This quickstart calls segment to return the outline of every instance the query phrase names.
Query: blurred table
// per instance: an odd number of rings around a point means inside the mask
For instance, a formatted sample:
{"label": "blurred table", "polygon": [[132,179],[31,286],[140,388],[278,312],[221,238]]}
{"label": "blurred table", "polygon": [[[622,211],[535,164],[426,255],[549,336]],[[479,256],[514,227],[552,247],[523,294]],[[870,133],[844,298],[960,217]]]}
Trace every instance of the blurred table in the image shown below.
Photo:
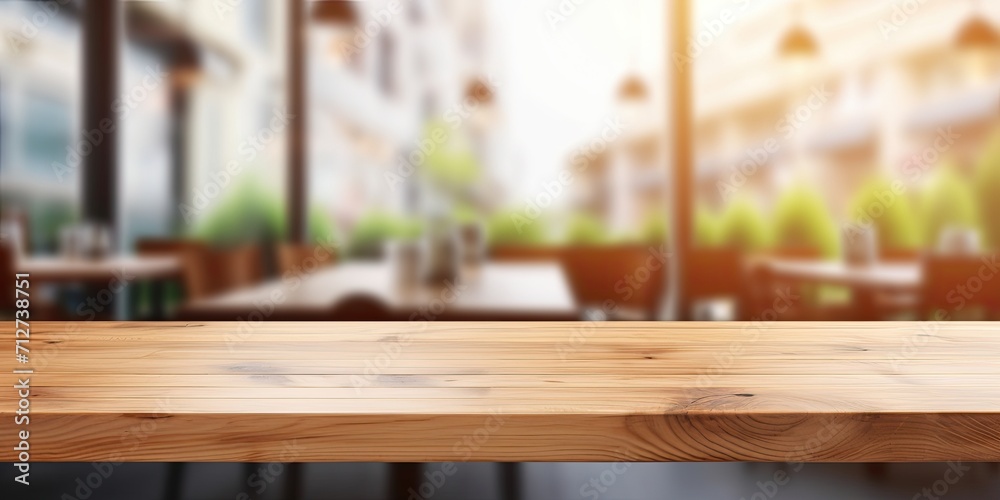
{"label": "blurred table", "polygon": [[182,273],[182,262],[178,257],[115,256],[95,259],[56,257],[31,257],[18,259],[15,266],[16,273],[28,273],[32,281],[51,283],[78,282],[105,282],[115,279],[134,280],[159,280],[179,277]]}
{"label": "blurred table", "polygon": [[[183,274],[183,264],[181,258],[165,256],[114,256],[94,259],[54,256],[19,258],[15,264],[15,272],[29,274],[32,283],[58,285],[81,283],[94,287],[107,287],[112,290],[122,290],[129,284],[142,281],[150,284],[150,304],[149,319],[159,320],[165,317],[164,282],[181,278]],[[130,314],[124,307],[118,307],[115,314],[119,319],[123,319]]]}
{"label": "blurred table", "polygon": [[256,310],[267,310],[267,319],[308,320],[328,319],[332,307],[350,295],[364,294],[382,300],[393,312],[393,319],[402,320],[575,320],[580,314],[561,266],[553,264],[485,263],[474,277],[459,280],[458,284],[437,288],[417,287],[405,290],[397,284],[392,266],[384,262],[347,262],[290,278],[289,277],[187,304],[180,312],[180,318],[195,320],[232,320]]}
{"label": "blurred table", "polygon": [[914,291],[920,288],[922,271],[919,262],[878,262],[868,265],[850,265],[841,261],[834,261],[783,259],[769,259],[763,262],[775,277],[799,281],[804,281],[846,286],[854,288],[907,291]]}
{"label": "blurred table", "polygon": [[879,308],[879,294],[905,294],[915,302],[913,295],[920,291],[922,283],[922,267],[918,261],[906,262],[877,262],[865,265],[854,265],[841,261],[832,261],[789,259],[765,259],[762,263],[769,272],[771,277],[777,281],[834,285],[851,288],[854,294],[854,307],[859,320],[877,320],[882,318]]}
{"label": "blurred table", "polygon": [[[246,336],[243,322],[213,323],[83,323],[69,336],[63,323],[32,323],[32,362],[21,365],[10,355],[0,359],[0,384],[15,385],[19,376],[11,370],[31,368],[31,459],[36,462],[143,461],[164,462],[270,462],[657,461],[869,462],[922,461],[1000,461],[1000,323],[941,323],[929,337],[926,323],[632,323],[537,322],[533,323],[262,323]],[[0,460],[15,462],[17,390],[0,392]],[[14,339],[14,322],[0,324],[1,337]]]}

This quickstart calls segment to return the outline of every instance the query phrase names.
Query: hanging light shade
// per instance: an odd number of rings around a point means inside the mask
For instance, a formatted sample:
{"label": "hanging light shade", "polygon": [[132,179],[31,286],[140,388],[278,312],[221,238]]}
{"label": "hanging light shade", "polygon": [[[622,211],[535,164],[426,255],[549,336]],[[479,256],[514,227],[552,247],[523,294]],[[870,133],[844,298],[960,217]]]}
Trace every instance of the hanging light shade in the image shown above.
{"label": "hanging light shade", "polygon": [[467,85],[465,93],[465,97],[479,104],[485,105],[489,105],[493,104],[495,98],[494,93],[490,86],[482,78],[476,78]]}
{"label": "hanging light shade", "polygon": [[322,0],[313,2],[310,14],[313,20],[319,23],[331,25],[354,26],[359,22],[359,17],[352,2],[341,0]]}
{"label": "hanging light shade", "polygon": [[1000,34],[995,27],[986,19],[980,16],[975,16],[965,23],[958,31],[955,42],[960,49],[1000,49]]}
{"label": "hanging light shade", "polygon": [[792,58],[815,57],[820,54],[819,44],[815,36],[807,29],[801,25],[794,25],[789,30],[782,38],[779,44],[779,52],[782,57]]}
{"label": "hanging light shade", "polygon": [[647,101],[649,94],[648,89],[642,79],[634,75],[632,75],[625,78],[619,88],[618,93],[618,99],[623,102],[636,101]]}

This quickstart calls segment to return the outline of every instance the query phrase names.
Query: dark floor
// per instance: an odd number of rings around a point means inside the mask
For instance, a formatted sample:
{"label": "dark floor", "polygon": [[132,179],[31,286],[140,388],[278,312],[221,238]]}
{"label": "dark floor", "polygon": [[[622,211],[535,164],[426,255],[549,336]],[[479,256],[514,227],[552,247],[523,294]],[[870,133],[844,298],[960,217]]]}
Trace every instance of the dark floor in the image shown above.
{"label": "dark floor", "polygon": [[[863,465],[835,464],[805,464],[799,468],[786,464],[526,464],[523,468],[522,500],[564,500],[577,499],[608,500],[683,499],[716,500],[823,499],[978,500],[1000,499],[1000,467],[990,464],[898,464],[885,466],[881,473]],[[0,499],[100,500],[156,500],[162,498],[169,466],[162,464],[127,464],[99,470],[91,464],[33,464],[28,488],[14,482],[10,473],[0,487]],[[241,464],[186,464],[180,498],[187,500],[253,499],[282,500],[287,472],[281,464],[261,464],[262,469],[249,476]],[[303,498],[311,500],[382,500],[385,496],[389,472],[387,464],[311,464],[304,467]],[[414,484],[415,500],[499,500],[496,463],[459,463],[446,475],[441,464],[426,464],[423,484]]]}

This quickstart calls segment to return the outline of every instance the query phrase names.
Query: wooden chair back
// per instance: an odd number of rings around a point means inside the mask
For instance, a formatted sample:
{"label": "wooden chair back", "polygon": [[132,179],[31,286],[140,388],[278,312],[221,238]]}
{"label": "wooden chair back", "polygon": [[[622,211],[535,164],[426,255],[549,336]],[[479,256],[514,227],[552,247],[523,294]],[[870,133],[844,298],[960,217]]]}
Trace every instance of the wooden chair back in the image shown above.
{"label": "wooden chair back", "polygon": [[161,239],[147,239],[137,242],[137,250],[140,255],[166,255],[179,256],[182,260],[185,295],[187,300],[197,300],[261,282],[264,276],[263,261],[260,247],[251,245],[243,246],[230,249],[215,249],[197,241]]}
{"label": "wooden chair back", "polygon": [[686,270],[693,278],[688,281],[687,287],[683,292],[691,303],[713,299],[732,299],[735,303],[735,319],[747,319],[747,311],[750,307],[748,275],[744,262],[744,257],[741,251],[733,249],[697,249],[689,254]]}
{"label": "wooden chair back", "polygon": [[215,250],[213,258],[219,264],[225,266],[227,275],[223,286],[223,290],[229,290],[248,287],[258,284],[263,281],[264,277],[263,257],[261,248],[256,245],[246,245],[237,248],[221,250]]}
{"label": "wooden chair back", "polygon": [[10,243],[0,240],[0,281],[12,287],[15,273],[15,253]]}
{"label": "wooden chair back", "polygon": [[1000,314],[1000,268],[998,262],[1000,255],[994,254],[978,257],[928,255],[923,262],[923,278],[921,298],[921,311],[922,319],[938,319],[939,311],[944,311],[949,319],[964,319],[966,315],[973,314],[978,308],[988,318],[997,318]]}
{"label": "wooden chair back", "polygon": [[337,263],[338,256],[335,250],[324,246],[293,244],[283,244],[278,246],[276,250],[277,269],[279,276],[308,273],[317,268],[331,266]]}
{"label": "wooden chair back", "polygon": [[668,267],[666,255],[661,255],[660,248],[640,245],[616,245],[612,246],[548,247],[499,247],[492,250],[492,258],[501,261],[526,262],[555,261],[561,264],[569,282],[576,301],[583,308],[605,309],[605,303],[626,312],[623,316],[652,319],[656,316],[666,288]]}
{"label": "wooden chair back", "polygon": [[569,247],[564,250],[561,260],[571,285],[577,303],[585,307],[596,307],[603,310],[607,304],[621,311],[619,316],[635,319],[652,320],[657,315],[664,293],[668,269],[668,255],[661,255],[657,248],[640,245],[623,245],[602,247]]}
{"label": "wooden chair back", "polygon": [[201,260],[203,255],[208,252],[208,248],[205,244],[196,241],[175,239],[141,239],[136,244],[137,254],[144,256],[170,256],[180,258],[183,270],[181,279],[185,295],[188,299],[204,297],[206,285],[206,278],[203,264]]}

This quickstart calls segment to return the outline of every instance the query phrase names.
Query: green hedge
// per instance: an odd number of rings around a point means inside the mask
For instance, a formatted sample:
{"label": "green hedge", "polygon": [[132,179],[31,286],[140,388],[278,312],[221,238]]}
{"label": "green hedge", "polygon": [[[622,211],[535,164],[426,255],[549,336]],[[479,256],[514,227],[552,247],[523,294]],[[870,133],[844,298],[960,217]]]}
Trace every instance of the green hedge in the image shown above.
{"label": "green hedge", "polygon": [[954,165],[947,163],[938,167],[930,184],[921,195],[921,222],[924,245],[931,247],[937,245],[942,230],[948,227],[954,227],[978,229],[978,213],[975,193],[970,184],[959,175]]}
{"label": "green hedge", "polygon": [[774,217],[775,223],[775,242],[777,246],[787,248],[809,248],[819,250],[824,257],[833,258],[840,254],[840,232],[834,219],[825,204],[819,192],[810,188],[800,187],[786,191],[778,201]]}
{"label": "green hedge", "polygon": [[995,250],[1000,250],[1000,129],[993,135],[983,155],[978,163],[975,182],[982,233],[984,241],[989,247]]}
{"label": "green hedge", "polygon": [[719,244],[724,247],[733,248],[746,252],[755,252],[771,247],[771,234],[765,218],[756,205],[747,199],[738,199],[731,203],[721,216],[719,231]]}
{"label": "green hedge", "polygon": [[[254,179],[248,178],[224,194],[222,201],[201,219],[194,227],[191,232],[194,237],[221,246],[249,243],[271,242],[283,240],[287,233],[287,210],[278,195],[266,189]],[[308,213],[307,229],[310,241],[329,245],[336,243],[336,229],[333,219],[317,206],[312,206]]]}
{"label": "green hedge", "polygon": [[872,227],[875,231],[879,247],[884,250],[910,250],[918,248],[921,242],[917,212],[907,193],[897,183],[894,190],[893,182],[883,178],[876,178],[867,183],[857,194],[850,205],[847,224],[851,227]]}

